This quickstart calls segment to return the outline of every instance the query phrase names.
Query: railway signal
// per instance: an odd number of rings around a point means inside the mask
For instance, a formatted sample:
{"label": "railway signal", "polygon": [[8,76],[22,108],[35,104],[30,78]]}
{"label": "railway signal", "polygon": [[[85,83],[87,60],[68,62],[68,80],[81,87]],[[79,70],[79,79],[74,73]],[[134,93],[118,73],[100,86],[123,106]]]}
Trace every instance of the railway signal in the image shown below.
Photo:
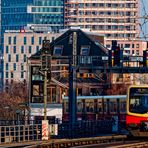
{"label": "railway signal", "polygon": [[148,67],[148,50],[144,50],[146,51],[143,51],[143,65],[144,67]]}
{"label": "railway signal", "polygon": [[112,41],[112,47],[110,52],[109,50],[109,66],[114,67],[115,66],[119,66],[119,67],[123,65],[123,50],[121,50],[120,46],[117,45],[117,41],[115,40]]}

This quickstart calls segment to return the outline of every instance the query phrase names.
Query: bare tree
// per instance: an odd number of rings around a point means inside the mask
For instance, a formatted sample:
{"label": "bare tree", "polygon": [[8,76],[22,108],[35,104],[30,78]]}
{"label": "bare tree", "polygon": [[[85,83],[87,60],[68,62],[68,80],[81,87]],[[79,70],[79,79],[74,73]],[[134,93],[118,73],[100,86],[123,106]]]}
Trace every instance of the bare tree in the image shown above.
{"label": "bare tree", "polygon": [[27,84],[24,82],[13,82],[13,84],[9,84],[7,85],[7,89],[2,92],[0,92],[0,120],[16,120],[17,117],[16,112],[18,110],[22,110],[22,107],[19,105],[22,103],[28,102],[28,95]]}

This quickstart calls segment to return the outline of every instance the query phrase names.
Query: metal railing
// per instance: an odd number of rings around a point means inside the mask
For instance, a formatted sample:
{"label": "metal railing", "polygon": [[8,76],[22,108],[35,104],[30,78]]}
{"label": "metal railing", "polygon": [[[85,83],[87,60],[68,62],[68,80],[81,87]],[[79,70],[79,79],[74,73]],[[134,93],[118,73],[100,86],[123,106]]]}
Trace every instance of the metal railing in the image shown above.
{"label": "metal railing", "polygon": [[0,144],[7,143],[18,142],[35,141],[41,140],[41,125],[39,124],[35,124],[33,125],[21,125],[5,126],[0,126]]}
{"label": "metal railing", "polygon": [[73,138],[71,139],[76,138],[93,137],[106,134],[110,134],[114,133],[112,131],[112,126],[113,122],[111,120],[108,120],[104,121],[81,121],[77,122],[74,124],[64,123],[58,124],[58,135],[56,136],[51,136],[51,138],[56,138],[60,139],[65,138]]}

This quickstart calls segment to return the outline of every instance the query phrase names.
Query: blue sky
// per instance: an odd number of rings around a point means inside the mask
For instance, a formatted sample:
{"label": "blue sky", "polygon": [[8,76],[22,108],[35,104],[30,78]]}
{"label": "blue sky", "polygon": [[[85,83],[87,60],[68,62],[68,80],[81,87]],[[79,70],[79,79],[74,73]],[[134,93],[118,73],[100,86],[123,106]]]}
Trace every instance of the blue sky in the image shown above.
{"label": "blue sky", "polygon": [[[141,6],[140,4],[141,10],[141,16],[148,16],[148,0],[141,0]],[[142,27],[143,34],[147,37],[148,37],[148,23],[148,19],[145,19],[145,23]],[[143,18],[141,21],[143,22]],[[146,39],[148,42],[148,38]]]}

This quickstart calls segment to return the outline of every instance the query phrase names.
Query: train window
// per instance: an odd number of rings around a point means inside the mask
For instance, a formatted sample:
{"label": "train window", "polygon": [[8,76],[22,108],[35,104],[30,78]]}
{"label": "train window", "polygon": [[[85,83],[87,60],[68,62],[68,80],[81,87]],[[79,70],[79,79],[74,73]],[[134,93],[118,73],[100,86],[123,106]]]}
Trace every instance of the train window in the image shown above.
{"label": "train window", "polygon": [[90,112],[93,112],[94,110],[93,102],[90,102]]}
{"label": "train window", "polygon": [[77,112],[82,112],[82,104],[83,103],[79,102],[77,104]]}
{"label": "train window", "polygon": [[125,102],[121,102],[120,107],[120,111],[124,113],[126,110],[126,103]]}
{"label": "train window", "polygon": [[102,102],[98,102],[98,108],[97,106],[98,110],[99,113],[102,112]]}
{"label": "train window", "polygon": [[86,104],[86,112],[93,112],[94,110],[94,105],[92,101],[87,101]]}
{"label": "train window", "polygon": [[148,88],[142,87],[144,88],[136,88],[132,87],[134,88],[130,88],[129,93],[129,111],[133,113],[135,113],[144,114],[148,112],[148,105],[146,99],[147,101],[148,93]]}
{"label": "train window", "polygon": [[107,104],[108,103],[104,102],[104,112],[107,112]]}
{"label": "train window", "polygon": [[82,96],[82,88],[78,88],[78,96]]}
{"label": "train window", "polygon": [[110,112],[114,112],[114,103],[112,102],[110,102]]}
{"label": "train window", "polygon": [[114,112],[117,112],[117,106],[115,102],[113,105],[113,108]]}
{"label": "train window", "polygon": [[66,102],[65,105],[65,112],[68,112],[68,102]]}
{"label": "train window", "polygon": [[89,112],[89,102],[86,102],[86,112]]}

